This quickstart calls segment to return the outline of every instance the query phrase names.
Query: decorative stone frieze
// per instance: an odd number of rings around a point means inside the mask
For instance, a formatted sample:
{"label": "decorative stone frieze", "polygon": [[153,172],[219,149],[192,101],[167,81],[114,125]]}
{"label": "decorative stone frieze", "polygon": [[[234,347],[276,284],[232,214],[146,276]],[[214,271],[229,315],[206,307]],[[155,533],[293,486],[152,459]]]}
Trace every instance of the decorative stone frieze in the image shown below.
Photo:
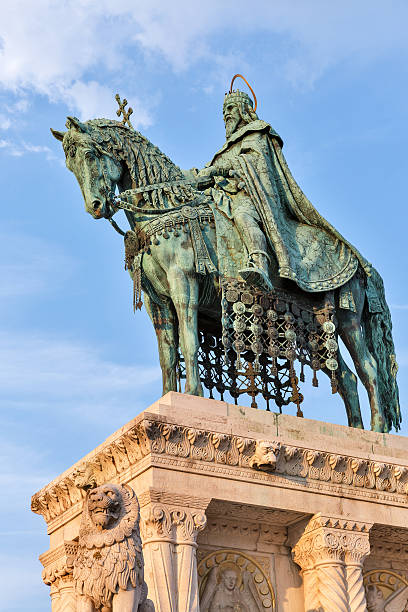
{"label": "decorative stone frieze", "polygon": [[370,552],[369,534],[372,524],[321,515],[317,514],[311,519],[293,550],[294,561],[301,567],[304,580],[305,608],[307,612],[321,609],[325,611],[336,612],[364,612],[366,608],[365,593],[363,583],[362,564],[365,558]]}
{"label": "decorative stone frieze", "polygon": [[[171,458],[188,459],[191,469],[202,470],[204,465],[213,464],[222,472],[223,466],[239,470],[239,476],[267,481],[272,484],[284,482],[286,487],[304,485],[309,491],[315,488],[320,491],[325,487],[328,493],[356,498],[361,497],[380,502],[384,499],[397,504],[406,504],[408,491],[408,467],[390,463],[383,463],[344,454],[336,454],[289,444],[276,440],[269,442],[222,433],[170,424],[152,414],[126,430],[116,439],[86,460],[91,464],[97,484],[110,481],[117,482],[128,469],[147,459],[155,466],[164,462],[171,465]],[[32,511],[43,515],[47,523],[83,501],[83,493],[75,485],[74,473],[77,468],[32,496]],[[274,474],[263,474],[257,470],[251,469],[251,465],[258,468],[262,465]]]}

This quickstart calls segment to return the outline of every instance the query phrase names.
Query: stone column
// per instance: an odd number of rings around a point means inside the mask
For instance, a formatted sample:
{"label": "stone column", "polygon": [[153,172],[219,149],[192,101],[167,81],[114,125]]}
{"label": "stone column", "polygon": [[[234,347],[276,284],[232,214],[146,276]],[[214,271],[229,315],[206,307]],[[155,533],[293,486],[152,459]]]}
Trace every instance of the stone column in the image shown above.
{"label": "stone column", "polygon": [[149,596],[154,602],[156,612],[177,612],[177,584],[175,550],[175,539],[173,535],[173,527],[170,511],[163,505],[155,504],[147,506],[142,510],[140,523],[145,567],[145,578],[148,588]]}
{"label": "stone column", "polygon": [[365,559],[370,553],[369,531],[373,525],[365,523],[366,529],[356,534],[350,535],[348,539],[348,545],[344,556],[346,571],[346,575],[350,612],[365,612],[367,608],[366,601],[365,590],[363,582],[363,564]]}
{"label": "stone column", "polygon": [[324,516],[319,513],[310,520],[293,550],[294,560],[301,567],[304,584],[305,612],[363,612],[366,608],[365,596],[362,580],[362,561],[369,552],[369,544],[368,535],[372,524],[363,523],[340,518]]}
{"label": "stone column", "polygon": [[44,583],[50,586],[51,607],[53,612],[76,612],[76,600],[72,575],[73,571],[73,563],[76,553],[78,544],[74,541],[68,541],[52,551],[48,551],[40,556],[40,560],[44,568],[42,576]]}
{"label": "stone column", "polygon": [[206,518],[205,513],[199,510],[192,511],[178,510],[173,510],[172,515],[173,521],[176,527],[177,551],[178,604],[178,612],[199,612],[198,581],[196,557],[197,539],[198,532],[204,529],[206,524]]}
{"label": "stone column", "polygon": [[[145,566],[145,578],[149,591],[149,597],[154,601],[156,612],[199,612],[197,567],[196,562],[196,540],[198,532],[206,526],[205,508],[173,506],[170,495],[162,495],[149,491],[148,496],[150,502],[143,506],[141,512],[141,529]],[[168,503],[154,503],[154,498],[165,497]],[[138,497],[142,504],[145,500],[147,493]],[[203,500],[202,505],[207,506],[209,500]],[[177,501],[183,501],[178,496]]]}

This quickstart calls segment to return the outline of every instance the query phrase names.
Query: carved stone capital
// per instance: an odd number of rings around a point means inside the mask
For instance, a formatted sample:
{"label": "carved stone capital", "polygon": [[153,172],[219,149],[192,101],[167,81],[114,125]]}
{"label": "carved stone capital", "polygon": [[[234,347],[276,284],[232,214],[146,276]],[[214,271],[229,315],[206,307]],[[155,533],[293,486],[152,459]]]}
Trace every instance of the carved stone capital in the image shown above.
{"label": "carved stone capital", "polygon": [[321,563],[327,562],[331,563],[336,562],[350,564],[361,564],[370,551],[369,532],[373,524],[326,516],[319,513],[311,519],[293,550],[294,561],[305,571]]}
{"label": "carved stone capital", "polygon": [[334,612],[364,612],[366,605],[363,583],[362,566],[363,561],[370,551],[369,533],[373,524],[328,516],[319,513],[310,520],[293,550],[294,561],[302,568],[305,584],[305,609],[317,609],[330,610]]}
{"label": "carved stone capital", "polygon": [[154,503],[142,509],[141,516],[141,531],[143,543],[145,544],[152,541],[166,541],[179,544],[187,543],[195,546],[198,533],[205,528],[207,520],[204,511],[196,509],[192,510],[188,508],[174,507],[165,506],[164,504]]}
{"label": "carved stone capital", "polygon": [[54,587],[67,580],[72,580],[73,566],[74,561],[78,548],[78,543],[74,541],[68,541],[53,550],[44,553],[39,557],[44,569],[42,573],[42,578],[45,584],[49,586],[54,585]]}

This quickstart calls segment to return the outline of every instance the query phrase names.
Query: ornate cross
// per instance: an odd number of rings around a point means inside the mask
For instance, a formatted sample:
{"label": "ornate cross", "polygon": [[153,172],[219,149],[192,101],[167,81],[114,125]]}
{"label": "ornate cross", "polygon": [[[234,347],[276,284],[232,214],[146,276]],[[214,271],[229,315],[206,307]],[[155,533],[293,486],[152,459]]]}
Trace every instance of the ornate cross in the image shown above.
{"label": "ornate cross", "polygon": [[130,106],[126,111],[126,107],[128,103],[127,99],[125,97],[122,102],[119,95],[120,94],[116,94],[115,98],[119,106],[119,108],[116,112],[116,113],[119,118],[122,114],[123,116],[122,125],[126,125],[127,124],[130,128],[134,129],[130,121],[130,117],[133,112],[133,110]]}

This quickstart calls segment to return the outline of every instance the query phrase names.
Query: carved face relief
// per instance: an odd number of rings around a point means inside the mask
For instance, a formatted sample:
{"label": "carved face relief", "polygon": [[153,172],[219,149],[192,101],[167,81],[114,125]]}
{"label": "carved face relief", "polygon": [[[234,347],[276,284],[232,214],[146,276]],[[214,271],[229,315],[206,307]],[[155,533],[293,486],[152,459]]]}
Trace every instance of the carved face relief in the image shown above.
{"label": "carved face relief", "polygon": [[237,584],[238,578],[237,573],[233,570],[228,570],[224,571],[221,578],[223,583],[225,587],[228,591],[233,591],[235,588]]}
{"label": "carved face relief", "polygon": [[254,559],[241,552],[224,549],[209,552],[198,564],[200,600],[200,612],[275,612],[275,599],[273,590],[264,568]]}
{"label": "carved face relief", "polygon": [[276,471],[277,456],[280,447],[279,443],[275,443],[265,440],[256,441],[255,451],[249,462],[250,467],[264,471]]}
{"label": "carved face relief", "polygon": [[366,590],[367,611],[372,612],[384,612],[385,608],[385,603],[383,594],[381,590],[374,585],[370,585]]}
{"label": "carved face relief", "polygon": [[372,570],[364,575],[364,581],[366,593],[367,612],[406,612],[408,609],[408,581],[404,576],[390,570]]}
{"label": "carved face relief", "polygon": [[89,492],[88,503],[88,510],[93,524],[100,530],[106,529],[114,524],[118,520],[120,513],[120,496],[112,485],[103,485]]}
{"label": "carved face relief", "polygon": [[241,113],[238,105],[231,101],[224,107],[223,112],[224,121],[226,130],[226,135],[228,139],[238,128],[242,120]]}

